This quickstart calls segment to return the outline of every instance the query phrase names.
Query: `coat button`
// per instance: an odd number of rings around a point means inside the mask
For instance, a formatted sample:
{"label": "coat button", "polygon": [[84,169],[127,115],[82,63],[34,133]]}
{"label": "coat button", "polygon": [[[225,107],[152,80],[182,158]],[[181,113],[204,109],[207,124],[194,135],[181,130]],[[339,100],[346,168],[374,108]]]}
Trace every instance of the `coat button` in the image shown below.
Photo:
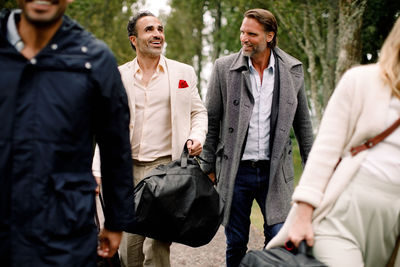
{"label": "coat button", "polygon": [[82,46],[81,49],[81,50],[83,53],[87,53],[88,50],[86,46]]}
{"label": "coat button", "polygon": [[226,160],[229,158],[227,157],[229,156],[225,155],[222,157]]}
{"label": "coat button", "polygon": [[233,103],[236,107],[239,103],[239,99],[238,101],[237,99],[233,101]]}
{"label": "coat button", "polygon": [[30,61],[31,64],[34,65],[37,63],[37,60],[34,58],[33,57]]}
{"label": "coat button", "polygon": [[86,70],[87,69],[91,69],[92,66],[90,62],[86,62],[85,65]]}
{"label": "coat button", "polygon": [[51,47],[52,50],[57,50],[58,46],[57,44],[52,44]]}
{"label": "coat button", "polygon": [[19,51],[23,50],[24,46],[24,43],[22,41],[18,41],[15,45],[16,49]]}
{"label": "coat button", "polygon": [[230,127],[229,130],[228,128],[229,133],[233,133],[234,131],[234,129]]}

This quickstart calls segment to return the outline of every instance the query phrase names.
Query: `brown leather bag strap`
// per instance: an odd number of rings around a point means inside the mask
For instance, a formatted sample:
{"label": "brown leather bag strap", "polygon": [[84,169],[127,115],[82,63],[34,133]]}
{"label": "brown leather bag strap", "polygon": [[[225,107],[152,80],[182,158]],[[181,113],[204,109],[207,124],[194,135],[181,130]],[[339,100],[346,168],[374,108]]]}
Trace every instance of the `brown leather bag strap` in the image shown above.
{"label": "brown leather bag strap", "polygon": [[374,137],[369,139],[361,145],[351,148],[351,150],[350,151],[352,156],[354,156],[361,152],[365,150],[373,147],[383,140],[388,136],[397,128],[400,126],[400,118],[394,122],[391,126],[384,131],[378,135]]}

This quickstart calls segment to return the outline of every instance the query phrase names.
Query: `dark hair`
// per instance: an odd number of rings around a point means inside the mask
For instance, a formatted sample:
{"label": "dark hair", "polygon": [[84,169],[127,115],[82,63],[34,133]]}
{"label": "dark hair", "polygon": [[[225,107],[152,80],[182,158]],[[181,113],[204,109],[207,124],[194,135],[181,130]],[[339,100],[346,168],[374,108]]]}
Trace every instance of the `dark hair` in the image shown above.
{"label": "dark hair", "polygon": [[[143,17],[150,16],[155,17],[155,15],[149,11],[142,11],[140,12],[134,16],[131,17],[128,22],[127,27],[128,37],[132,36],[136,36],[137,38],[137,32],[136,25],[138,20]],[[133,49],[136,51],[136,49],[134,45],[133,45],[131,41],[129,41]]]}
{"label": "dark hair", "polygon": [[268,48],[269,46],[272,50],[277,44],[277,35],[278,29],[277,22],[275,17],[270,11],[263,9],[253,9],[246,11],[244,15],[245,18],[251,18],[256,19],[259,23],[263,25],[265,32],[274,32],[274,36],[271,42],[268,43]]}

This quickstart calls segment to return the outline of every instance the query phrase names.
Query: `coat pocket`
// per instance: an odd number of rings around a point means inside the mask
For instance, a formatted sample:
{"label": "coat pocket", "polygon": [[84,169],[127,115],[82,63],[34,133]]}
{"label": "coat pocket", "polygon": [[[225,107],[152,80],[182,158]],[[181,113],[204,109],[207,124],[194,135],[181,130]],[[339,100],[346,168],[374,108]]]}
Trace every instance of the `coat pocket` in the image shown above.
{"label": "coat pocket", "polygon": [[50,175],[49,194],[49,202],[47,208],[47,228],[50,233],[57,235],[67,235],[83,233],[94,227],[94,209],[95,191],[96,183],[91,173],[59,173]]}
{"label": "coat pocket", "polygon": [[224,145],[221,141],[219,144],[218,142],[217,148],[215,153],[216,157],[215,168],[215,172],[217,183],[220,179],[222,163],[224,152]]}
{"label": "coat pocket", "polygon": [[284,154],[284,159],[282,165],[282,169],[285,181],[287,183],[294,180],[294,169],[292,151],[292,146],[290,142],[286,147]]}

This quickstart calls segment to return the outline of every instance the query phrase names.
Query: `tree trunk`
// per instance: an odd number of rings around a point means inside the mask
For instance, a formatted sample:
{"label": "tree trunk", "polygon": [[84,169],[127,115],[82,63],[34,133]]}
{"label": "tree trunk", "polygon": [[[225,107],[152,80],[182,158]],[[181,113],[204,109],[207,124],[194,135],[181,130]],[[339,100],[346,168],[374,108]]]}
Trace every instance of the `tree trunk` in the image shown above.
{"label": "tree trunk", "polygon": [[326,42],[326,62],[327,66],[323,70],[323,74],[322,72],[323,80],[322,105],[324,108],[327,104],[331,95],[334,90],[335,86],[335,69],[337,57],[337,42],[338,36],[337,21],[338,13],[337,9],[338,5],[337,1],[330,1],[330,6],[329,6],[327,35]]}
{"label": "tree trunk", "polygon": [[198,14],[196,11],[197,16],[198,16],[196,25],[197,31],[196,38],[195,36],[196,41],[195,52],[195,56],[197,60],[195,68],[197,76],[198,84],[198,89],[200,97],[201,95],[201,76],[203,61],[203,55],[202,51],[203,47],[203,38],[204,20],[203,16],[205,8],[206,1],[203,0],[198,3],[199,5],[199,10]]}
{"label": "tree trunk", "polygon": [[221,52],[221,41],[220,43],[221,35],[221,30],[222,16],[221,1],[215,1],[215,11],[214,20],[215,18],[214,28],[213,39],[214,47],[212,55],[212,62],[216,62],[214,61],[220,56]]}
{"label": "tree trunk", "polygon": [[361,62],[361,35],[362,17],[366,6],[367,0],[339,0],[339,40],[338,59],[336,67],[335,76],[336,83],[338,82],[344,72],[351,67]]}

